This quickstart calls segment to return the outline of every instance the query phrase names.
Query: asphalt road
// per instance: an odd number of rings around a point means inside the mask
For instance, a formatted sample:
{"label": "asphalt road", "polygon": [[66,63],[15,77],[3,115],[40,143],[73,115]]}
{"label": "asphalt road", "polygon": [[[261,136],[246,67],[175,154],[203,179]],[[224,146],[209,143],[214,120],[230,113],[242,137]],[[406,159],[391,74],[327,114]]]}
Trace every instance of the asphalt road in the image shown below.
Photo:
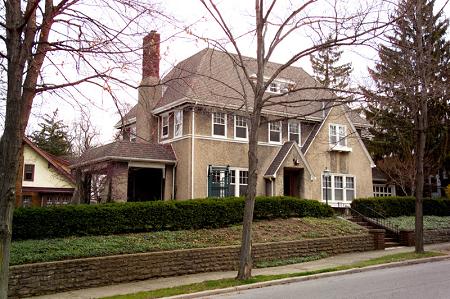
{"label": "asphalt road", "polygon": [[314,299],[318,298],[329,299],[385,299],[389,298],[396,299],[400,298],[415,299],[450,299],[450,260],[446,260],[439,262],[435,262],[377,270],[319,279],[276,286],[243,291],[238,293],[232,293],[209,297],[206,298],[237,298],[241,299],[248,298],[255,298],[259,299],[270,298],[303,298]]}

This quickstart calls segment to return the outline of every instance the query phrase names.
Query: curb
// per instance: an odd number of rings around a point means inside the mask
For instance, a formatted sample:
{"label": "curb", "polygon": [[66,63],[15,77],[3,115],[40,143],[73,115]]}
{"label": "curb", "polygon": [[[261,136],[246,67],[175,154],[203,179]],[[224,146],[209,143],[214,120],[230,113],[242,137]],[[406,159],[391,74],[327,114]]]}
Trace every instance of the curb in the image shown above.
{"label": "curb", "polygon": [[323,278],[338,276],[371,271],[375,270],[392,268],[411,265],[448,260],[450,260],[450,255],[444,255],[446,256],[441,256],[411,260],[399,262],[395,262],[359,268],[350,269],[310,275],[307,276],[295,277],[281,279],[238,286],[220,289],[211,290],[188,294],[178,295],[163,298],[170,299],[188,299],[229,293],[260,288],[279,285],[312,280]]}

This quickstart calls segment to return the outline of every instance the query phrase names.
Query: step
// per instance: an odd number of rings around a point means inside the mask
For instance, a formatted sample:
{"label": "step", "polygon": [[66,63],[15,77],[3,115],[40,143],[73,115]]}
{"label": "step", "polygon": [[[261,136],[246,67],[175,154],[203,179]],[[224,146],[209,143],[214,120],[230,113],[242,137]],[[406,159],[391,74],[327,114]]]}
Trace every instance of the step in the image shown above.
{"label": "step", "polygon": [[396,242],[385,242],[385,248],[396,247],[401,246],[400,243]]}

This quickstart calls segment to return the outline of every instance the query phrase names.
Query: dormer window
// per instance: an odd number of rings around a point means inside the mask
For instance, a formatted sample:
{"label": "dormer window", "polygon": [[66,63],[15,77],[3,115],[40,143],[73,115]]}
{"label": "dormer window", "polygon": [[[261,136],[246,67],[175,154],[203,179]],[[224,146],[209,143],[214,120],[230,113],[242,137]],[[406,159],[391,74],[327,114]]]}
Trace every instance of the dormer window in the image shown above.
{"label": "dormer window", "polygon": [[267,88],[266,91],[270,93],[280,94],[289,92],[289,90],[293,87],[294,83],[292,82],[283,81],[279,80],[275,80],[271,82]]}

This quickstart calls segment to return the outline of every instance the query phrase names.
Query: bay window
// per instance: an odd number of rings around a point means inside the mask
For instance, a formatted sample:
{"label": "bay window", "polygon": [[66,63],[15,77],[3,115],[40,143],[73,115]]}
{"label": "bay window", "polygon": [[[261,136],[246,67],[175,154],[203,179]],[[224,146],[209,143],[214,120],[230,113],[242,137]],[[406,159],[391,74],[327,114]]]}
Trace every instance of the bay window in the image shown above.
{"label": "bay window", "polygon": [[350,175],[340,174],[329,174],[329,176],[322,175],[322,200],[326,202],[326,197],[328,197],[328,201],[335,202],[351,202],[355,197],[355,177]]}

